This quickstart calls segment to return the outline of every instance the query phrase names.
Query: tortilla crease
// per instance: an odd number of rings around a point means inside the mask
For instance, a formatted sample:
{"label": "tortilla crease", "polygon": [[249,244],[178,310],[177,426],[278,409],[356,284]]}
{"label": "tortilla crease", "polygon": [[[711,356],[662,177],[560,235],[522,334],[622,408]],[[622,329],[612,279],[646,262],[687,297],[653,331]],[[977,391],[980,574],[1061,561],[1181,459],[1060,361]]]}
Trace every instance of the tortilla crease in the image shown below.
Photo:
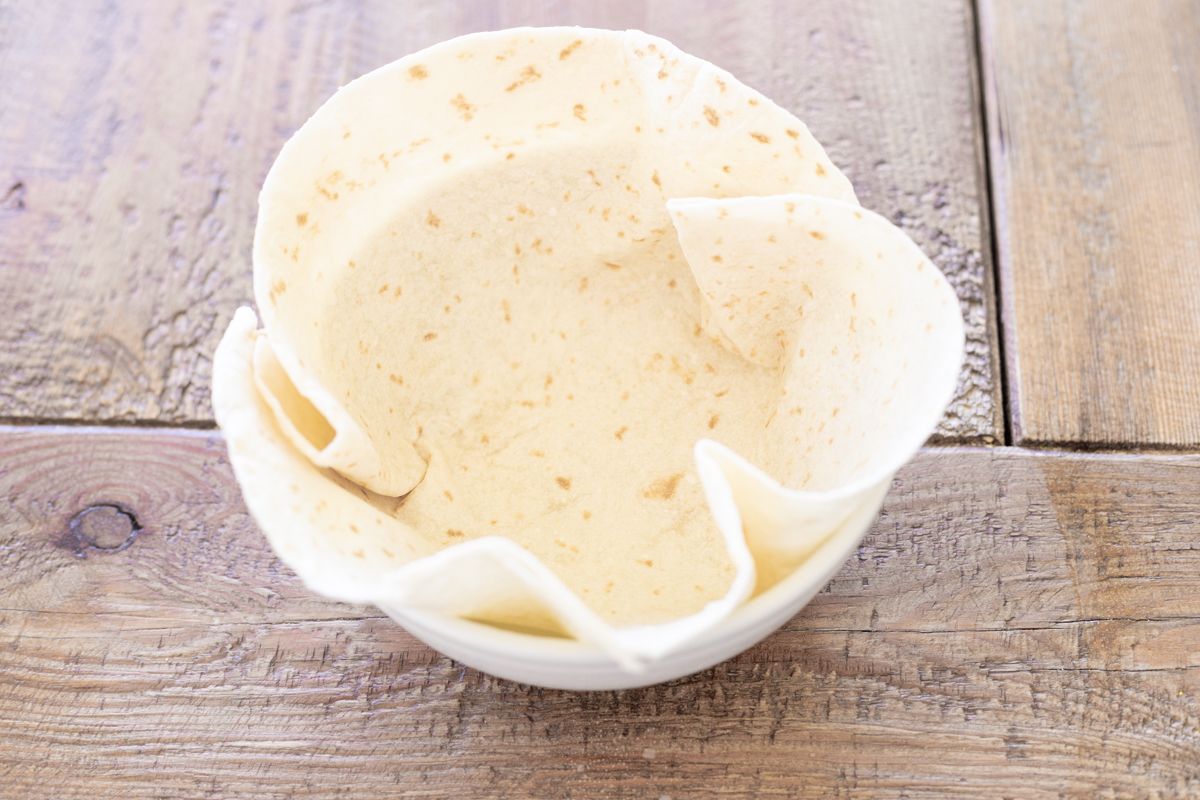
{"label": "tortilla crease", "polygon": [[932,430],[954,390],[963,350],[962,314],[947,280],[900,229],[857,204],[849,183],[798,119],[723,71],[642,32],[549,27],[478,34],[444,42],[368,74],[338,91],[285,146],[263,186],[254,250],[254,286],[264,330],[247,308],[235,315],[214,361],[214,406],[248,507],[280,556],[314,590],[346,601],[415,608],[574,637],[598,645],[630,669],[674,650],[792,571],[853,513],[871,503]]}

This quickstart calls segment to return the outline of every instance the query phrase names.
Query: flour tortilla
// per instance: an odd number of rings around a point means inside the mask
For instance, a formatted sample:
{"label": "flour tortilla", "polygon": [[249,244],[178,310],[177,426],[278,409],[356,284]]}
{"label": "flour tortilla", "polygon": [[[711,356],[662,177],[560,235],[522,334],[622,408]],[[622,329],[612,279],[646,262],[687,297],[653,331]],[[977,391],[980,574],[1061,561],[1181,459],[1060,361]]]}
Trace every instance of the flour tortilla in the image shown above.
{"label": "flour tortilla", "polygon": [[555,28],[504,31],[455,39],[400,60],[344,87],[286,145],[264,185],[254,252],[255,291],[264,331],[247,309],[237,314],[214,360],[214,406],[250,509],[282,558],[315,590],[350,601],[414,607],[593,641],[631,668],[677,647],[786,574],[878,490],[929,433],[953,390],[962,351],[961,317],[945,279],[900,230],[857,205],[851,187],[798,120],[728,74],[645,33]]}

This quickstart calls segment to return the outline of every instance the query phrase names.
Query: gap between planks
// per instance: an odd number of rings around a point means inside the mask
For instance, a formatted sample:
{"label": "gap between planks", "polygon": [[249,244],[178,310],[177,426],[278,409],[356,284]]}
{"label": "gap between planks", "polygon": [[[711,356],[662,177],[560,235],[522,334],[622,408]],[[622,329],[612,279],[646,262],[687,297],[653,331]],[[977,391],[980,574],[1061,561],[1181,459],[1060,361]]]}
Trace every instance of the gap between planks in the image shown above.
{"label": "gap between planks", "polygon": [[[1147,456],[1200,454],[1200,446],[1146,443],[1095,443],[1072,441],[1028,442],[1019,446],[979,444],[975,439],[966,440],[945,437],[934,433],[922,448],[929,450],[1009,450],[1051,456],[1106,455]],[[63,418],[42,418],[0,417],[0,433],[25,429],[53,431],[60,428],[64,431],[126,433],[135,434],[139,431],[150,433],[171,433],[222,434],[213,419],[179,422],[166,422],[149,419],[121,420],[94,420]]]}

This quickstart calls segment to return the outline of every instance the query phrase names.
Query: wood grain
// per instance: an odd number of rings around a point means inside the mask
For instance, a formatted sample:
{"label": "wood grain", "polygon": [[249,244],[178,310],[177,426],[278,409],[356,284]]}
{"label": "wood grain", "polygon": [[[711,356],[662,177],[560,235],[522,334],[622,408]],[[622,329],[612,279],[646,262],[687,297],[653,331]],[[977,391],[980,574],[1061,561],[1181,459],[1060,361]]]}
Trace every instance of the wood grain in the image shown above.
{"label": "wood grain", "polygon": [[159,2],[10,3],[0,44],[0,85],[7,87],[0,147],[0,264],[6,283],[0,302],[0,418],[16,420],[150,421],[171,424],[208,424],[209,356],[234,307],[250,300],[250,246],[258,187],[282,141],[342,82],[421,47],[464,32],[524,24],[573,24],[644,28],[719,64],[799,114],[853,179],[864,202],[902,224],[950,277],[959,292],[968,324],[968,356],[957,398],[938,431],[943,440],[988,441],[1002,436],[991,292],[981,254],[978,130],[968,6],[963,0],[821,0],[798,6],[785,2],[496,2],[285,2],[267,4]]}
{"label": "wood grain", "polygon": [[[881,517],[856,556],[806,610],[765,643],[701,675],[642,690],[587,695],[541,690],[490,678],[441,658],[372,610],[337,605],[310,596],[278,565],[246,516],[216,433],[96,429],[0,429],[0,564],[0,796],[107,797],[555,797],[1180,797],[1200,793],[1200,530],[1200,456],[1081,456],[1010,450],[928,450],[900,473]],[[71,527],[79,511],[99,504],[107,507]],[[111,507],[125,508],[141,531],[122,549],[134,522]]]}
{"label": "wood grain", "polygon": [[1097,3],[1077,0],[983,0],[981,26],[988,99],[989,133],[1013,429],[1016,442],[1189,447],[1200,445],[1200,173],[1200,6],[1191,0]]}

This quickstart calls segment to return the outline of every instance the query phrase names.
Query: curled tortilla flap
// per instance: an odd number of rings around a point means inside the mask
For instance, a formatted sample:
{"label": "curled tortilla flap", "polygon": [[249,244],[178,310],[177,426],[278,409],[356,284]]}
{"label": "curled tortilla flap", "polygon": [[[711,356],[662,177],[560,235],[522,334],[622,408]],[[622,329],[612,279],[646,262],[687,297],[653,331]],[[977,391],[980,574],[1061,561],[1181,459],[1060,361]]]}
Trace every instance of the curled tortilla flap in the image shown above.
{"label": "curled tortilla flap", "polygon": [[235,314],[213,358],[213,401],[215,417],[225,436],[231,463],[248,507],[280,557],[300,575],[313,590],[351,602],[371,602],[379,594],[380,580],[399,564],[431,554],[434,548],[415,532],[369,502],[367,491],[340,483],[332,473],[317,466],[292,445],[277,423],[272,409],[258,389],[255,378],[256,345],[260,340],[253,311],[243,307]]}
{"label": "curled tortilla flap", "polygon": [[677,198],[667,203],[685,255],[709,308],[706,324],[745,357],[783,371],[782,398],[766,424],[768,446],[746,456],[762,470],[724,448],[713,448],[712,455],[723,467],[747,522],[747,539],[759,566],[760,584],[788,571],[917,451],[952,397],[963,357],[964,333],[957,297],[946,279],[905,233],[878,214],[851,204],[808,194],[722,200]]}

